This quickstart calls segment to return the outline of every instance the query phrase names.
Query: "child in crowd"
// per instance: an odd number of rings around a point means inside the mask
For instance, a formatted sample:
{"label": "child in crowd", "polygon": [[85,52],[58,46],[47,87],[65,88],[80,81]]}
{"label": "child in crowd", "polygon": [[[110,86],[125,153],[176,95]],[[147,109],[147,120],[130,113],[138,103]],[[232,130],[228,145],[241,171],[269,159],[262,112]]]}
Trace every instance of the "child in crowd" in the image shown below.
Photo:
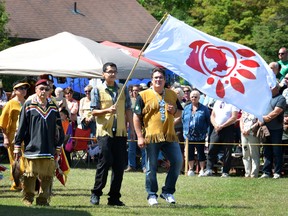
{"label": "child in crowd", "polygon": [[70,154],[73,149],[74,148],[69,148],[74,146],[70,142],[70,138],[72,135],[72,124],[69,118],[69,111],[64,108],[60,111],[60,115],[64,132],[65,134],[64,149],[67,160],[70,166],[71,166],[71,158]]}

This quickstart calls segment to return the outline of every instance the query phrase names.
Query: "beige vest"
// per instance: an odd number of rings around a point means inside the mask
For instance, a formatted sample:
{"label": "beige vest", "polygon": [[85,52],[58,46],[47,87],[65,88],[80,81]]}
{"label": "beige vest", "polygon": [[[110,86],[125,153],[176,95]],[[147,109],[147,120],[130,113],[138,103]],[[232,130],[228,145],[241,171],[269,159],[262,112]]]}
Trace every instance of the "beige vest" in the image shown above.
{"label": "beige vest", "polygon": [[[125,93],[123,93],[120,98],[117,105],[116,114],[112,114],[108,113],[104,115],[97,116],[96,120],[97,128],[96,132],[96,136],[103,136],[107,135],[111,137],[113,137],[112,129],[114,118],[118,119],[117,120],[117,125],[116,136],[127,137],[126,123],[125,116]],[[111,96],[110,95],[106,90],[104,85],[100,85],[99,87],[98,85],[100,104],[101,102],[101,109],[105,109],[110,107],[113,105],[113,101]],[[118,90],[118,96],[123,86],[122,84],[118,84],[119,89]]]}

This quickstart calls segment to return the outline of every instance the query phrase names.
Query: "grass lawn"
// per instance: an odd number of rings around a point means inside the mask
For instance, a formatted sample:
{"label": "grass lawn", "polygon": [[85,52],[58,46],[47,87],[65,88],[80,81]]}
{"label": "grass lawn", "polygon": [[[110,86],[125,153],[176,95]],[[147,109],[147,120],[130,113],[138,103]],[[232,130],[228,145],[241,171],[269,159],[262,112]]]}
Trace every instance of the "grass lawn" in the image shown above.
{"label": "grass lawn", "polygon": [[[229,178],[211,177],[202,178],[196,177],[188,177],[181,175],[177,183],[177,189],[175,196],[177,203],[171,206],[159,197],[159,206],[148,207],[144,185],[144,174],[139,172],[135,173],[125,173],[122,188],[122,201],[127,205],[124,207],[113,207],[107,206],[107,195],[109,188],[109,183],[104,190],[104,194],[101,198],[99,206],[94,206],[90,204],[90,191],[94,183],[95,169],[83,169],[75,168],[71,169],[66,187],[62,186],[57,179],[54,182],[54,187],[52,200],[49,207],[37,207],[34,202],[32,207],[24,207],[21,201],[21,193],[10,191],[9,171],[4,171],[4,179],[0,181],[0,215],[18,216],[33,215],[54,215],[67,215],[72,216],[79,215],[83,216],[94,215],[169,215],[255,215],[287,215],[288,197],[288,178],[274,179],[250,179],[233,176]],[[158,181],[160,189],[167,174],[163,173],[158,173]],[[110,182],[110,172],[108,182]]]}

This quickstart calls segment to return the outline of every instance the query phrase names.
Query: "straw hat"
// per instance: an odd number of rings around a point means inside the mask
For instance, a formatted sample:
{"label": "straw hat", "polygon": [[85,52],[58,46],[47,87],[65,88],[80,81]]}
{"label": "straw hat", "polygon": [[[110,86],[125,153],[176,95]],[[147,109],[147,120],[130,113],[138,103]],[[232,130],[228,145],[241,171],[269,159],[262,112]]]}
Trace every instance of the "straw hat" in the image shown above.
{"label": "straw hat", "polygon": [[26,82],[20,81],[16,81],[13,85],[13,90],[14,90],[20,87],[25,86],[27,87],[25,88],[30,88],[30,84]]}

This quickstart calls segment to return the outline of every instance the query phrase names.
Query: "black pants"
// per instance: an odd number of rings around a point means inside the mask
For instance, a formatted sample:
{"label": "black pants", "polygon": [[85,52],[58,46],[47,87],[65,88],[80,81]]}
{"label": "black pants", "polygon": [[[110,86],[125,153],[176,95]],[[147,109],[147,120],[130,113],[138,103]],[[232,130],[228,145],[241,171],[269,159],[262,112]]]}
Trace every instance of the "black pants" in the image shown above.
{"label": "black pants", "polygon": [[112,167],[112,172],[110,190],[108,194],[110,196],[110,200],[118,200],[121,196],[120,191],[123,178],[124,171],[127,161],[127,137],[113,137],[105,136],[103,137],[97,137],[97,142],[100,150],[95,179],[94,188],[90,191],[95,195],[100,197],[103,193],[102,190],[106,185],[109,168]]}
{"label": "black pants", "polygon": [[[234,129],[234,125],[230,125],[230,126],[224,128],[220,131],[217,134],[213,128],[210,138],[211,145],[210,143],[209,148],[207,162],[207,169],[212,169],[215,163],[217,162],[218,158],[218,154],[221,149],[225,150],[224,151],[223,164],[223,173],[229,173],[231,165],[231,156],[234,139],[234,135],[233,133]],[[223,143],[223,145],[221,144],[219,143]],[[212,144],[215,143],[217,144]]]}

